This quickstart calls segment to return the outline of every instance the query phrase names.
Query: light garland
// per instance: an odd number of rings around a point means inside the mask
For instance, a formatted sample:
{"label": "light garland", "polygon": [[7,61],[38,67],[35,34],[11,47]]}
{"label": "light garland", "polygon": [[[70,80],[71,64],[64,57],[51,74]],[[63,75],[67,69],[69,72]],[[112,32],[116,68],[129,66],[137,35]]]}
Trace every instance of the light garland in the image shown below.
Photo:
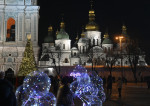
{"label": "light garland", "polygon": [[[74,70],[76,70],[73,72],[79,72],[77,73],[81,72],[80,75],[81,76],[76,76],[76,80],[70,84],[70,88],[73,93],[79,98],[82,100],[83,104],[83,106],[102,106],[102,102],[106,101],[105,100],[105,95],[103,87],[103,80],[95,73],[93,71],[90,77],[86,72],[88,71],[81,71],[79,70],[84,68],[83,67],[78,65]],[[84,70],[86,70],[85,68]]]}
{"label": "light garland", "polygon": [[[23,85],[19,86],[17,90],[16,91],[16,95],[17,99],[19,103],[20,104],[23,106],[29,106],[27,105],[32,106],[30,105],[35,106],[56,106],[56,100],[55,96],[51,93],[49,92],[51,84],[51,81],[49,77],[43,72],[37,71],[33,71],[35,72],[32,72],[24,78]],[[21,101],[18,100],[23,100]]]}

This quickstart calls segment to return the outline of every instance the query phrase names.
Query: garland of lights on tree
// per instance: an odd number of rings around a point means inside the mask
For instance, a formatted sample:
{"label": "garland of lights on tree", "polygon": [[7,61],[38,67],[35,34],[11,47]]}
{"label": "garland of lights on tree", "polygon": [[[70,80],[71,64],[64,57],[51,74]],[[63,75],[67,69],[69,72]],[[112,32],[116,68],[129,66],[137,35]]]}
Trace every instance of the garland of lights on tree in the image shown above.
{"label": "garland of lights on tree", "polygon": [[31,35],[28,35],[27,38],[27,42],[24,53],[24,56],[23,56],[21,64],[19,68],[18,76],[25,76],[29,74],[31,72],[37,70],[36,65],[34,54],[33,49],[31,42]]}

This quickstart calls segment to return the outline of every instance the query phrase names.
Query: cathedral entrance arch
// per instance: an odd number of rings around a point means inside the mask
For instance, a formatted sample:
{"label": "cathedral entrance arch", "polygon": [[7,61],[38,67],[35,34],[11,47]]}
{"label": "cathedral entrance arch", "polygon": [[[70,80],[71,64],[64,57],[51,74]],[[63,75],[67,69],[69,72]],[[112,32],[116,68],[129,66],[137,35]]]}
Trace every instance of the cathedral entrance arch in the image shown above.
{"label": "cathedral entrance arch", "polygon": [[5,77],[14,77],[14,71],[10,68],[8,68],[6,72],[5,70]]}
{"label": "cathedral entrance arch", "polygon": [[14,71],[10,68],[6,71],[5,72],[5,78],[9,81],[14,85],[15,84],[14,75]]}
{"label": "cathedral entrance arch", "polygon": [[15,20],[13,18],[9,18],[7,21],[7,29],[6,42],[13,41],[15,41]]}

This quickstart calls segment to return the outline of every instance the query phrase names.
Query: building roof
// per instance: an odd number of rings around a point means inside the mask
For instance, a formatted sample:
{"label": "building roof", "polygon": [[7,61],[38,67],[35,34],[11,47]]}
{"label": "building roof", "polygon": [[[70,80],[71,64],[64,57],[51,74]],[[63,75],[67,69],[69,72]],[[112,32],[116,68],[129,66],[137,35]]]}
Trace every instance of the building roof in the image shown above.
{"label": "building roof", "polygon": [[112,42],[109,38],[105,38],[102,43],[103,44],[112,44]]}
{"label": "building roof", "polygon": [[54,41],[54,39],[52,35],[47,35],[44,39],[44,43],[53,43]]}
{"label": "building roof", "polygon": [[44,39],[44,43],[54,43],[54,41],[53,30],[52,26],[49,26],[48,29],[48,34]]}
{"label": "building roof", "polygon": [[80,38],[78,42],[79,43],[88,43],[89,42],[87,38]]}
{"label": "building roof", "polygon": [[77,48],[75,47],[73,47],[72,50],[77,50]]}
{"label": "building roof", "polygon": [[91,10],[89,12],[89,21],[85,28],[87,31],[95,31],[99,30],[99,26],[95,23],[95,12],[91,7]]}
{"label": "building roof", "polygon": [[64,29],[62,29],[58,32],[57,37],[57,39],[69,39],[69,37],[68,33],[66,33]]}
{"label": "building roof", "polygon": [[60,24],[60,31],[57,33],[56,38],[59,39],[69,39],[69,36],[67,32],[66,34],[65,27],[65,23],[62,21]]}
{"label": "building roof", "polygon": [[99,46],[95,46],[91,48],[90,51],[90,52],[99,53],[103,53],[103,49]]}
{"label": "building roof", "polygon": [[88,31],[95,31],[99,30],[99,26],[93,21],[91,21],[86,25],[85,29]]}

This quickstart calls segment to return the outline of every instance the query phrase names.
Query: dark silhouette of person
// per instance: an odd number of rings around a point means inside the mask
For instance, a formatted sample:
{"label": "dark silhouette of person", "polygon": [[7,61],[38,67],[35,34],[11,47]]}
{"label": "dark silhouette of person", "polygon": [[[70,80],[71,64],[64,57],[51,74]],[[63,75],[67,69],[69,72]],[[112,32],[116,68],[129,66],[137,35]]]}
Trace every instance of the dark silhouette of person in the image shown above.
{"label": "dark silhouette of person", "polygon": [[1,72],[0,70],[0,106],[17,106],[16,97],[14,91],[13,93],[13,88],[12,84],[8,81],[4,79],[4,72]]}
{"label": "dark silhouette of person", "polygon": [[123,83],[121,78],[119,77],[117,81],[118,92],[119,94],[119,98],[121,98],[121,96],[122,84]]}
{"label": "dark silhouette of person", "polygon": [[71,92],[69,87],[68,84],[68,79],[70,78],[66,77],[63,77],[60,83],[60,86],[58,90],[57,97],[57,106],[72,106],[73,104],[73,96],[72,92]]}
{"label": "dark silhouette of person", "polygon": [[107,79],[107,99],[110,99],[112,91],[112,76],[110,74]]}
{"label": "dark silhouette of person", "polygon": [[103,80],[103,87],[106,88],[106,77],[104,75]]}
{"label": "dark silhouette of person", "polygon": [[150,77],[148,77],[147,82],[148,89],[150,89]]}

